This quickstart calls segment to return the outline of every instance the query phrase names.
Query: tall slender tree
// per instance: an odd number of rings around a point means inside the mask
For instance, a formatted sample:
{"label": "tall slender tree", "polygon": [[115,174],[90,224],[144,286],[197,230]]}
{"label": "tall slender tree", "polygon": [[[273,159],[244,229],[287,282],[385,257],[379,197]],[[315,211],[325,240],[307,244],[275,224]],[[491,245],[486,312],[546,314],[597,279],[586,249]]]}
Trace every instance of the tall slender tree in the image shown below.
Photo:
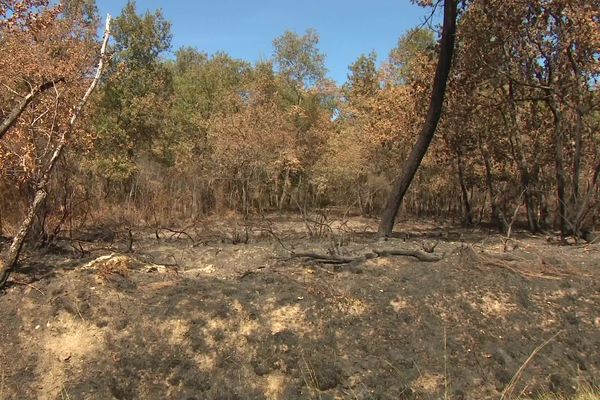
{"label": "tall slender tree", "polygon": [[444,0],[444,18],[438,63],[436,70],[428,113],[425,122],[414,146],[404,166],[402,173],[395,179],[390,196],[383,211],[378,231],[379,236],[384,237],[391,236],[397,215],[403,199],[434,137],[437,126],[442,113],[447,80],[450,72],[454,48],[456,30],[457,10],[457,0]]}

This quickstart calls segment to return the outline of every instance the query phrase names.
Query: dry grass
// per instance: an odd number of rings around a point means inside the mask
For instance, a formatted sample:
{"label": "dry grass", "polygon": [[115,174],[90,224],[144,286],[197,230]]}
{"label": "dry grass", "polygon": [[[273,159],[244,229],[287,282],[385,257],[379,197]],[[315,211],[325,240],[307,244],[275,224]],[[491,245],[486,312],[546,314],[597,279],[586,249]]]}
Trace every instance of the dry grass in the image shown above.
{"label": "dry grass", "polygon": [[567,396],[552,394],[544,394],[531,398],[520,397],[520,400],[600,400],[600,388],[584,387],[585,388],[580,388],[579,392],[573,396]]}

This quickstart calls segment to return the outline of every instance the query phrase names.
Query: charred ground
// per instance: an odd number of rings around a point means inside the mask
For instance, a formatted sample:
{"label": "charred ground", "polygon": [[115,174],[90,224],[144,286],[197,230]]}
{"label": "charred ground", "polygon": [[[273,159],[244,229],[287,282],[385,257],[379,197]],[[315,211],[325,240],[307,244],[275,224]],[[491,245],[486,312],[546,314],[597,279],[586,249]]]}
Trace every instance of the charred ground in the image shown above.
{"label": "charred ground", "polygon": [[[133,252],[91,261],[109,251],[93,251],[84,255],[63,243],[63,252],[29,252],[21,270],[0,297],[0,399],[163,399],[443,399],[515,398],[551,392],[570,395],[578,389],[599,384],[600,366],[600,246],[566,246],[547,241],[545,237],[519,236],[506,254],[503,238],[478,231],[450,230],[427,224],[409,224],[412,235],[383,242],[372,240],[373,221],[353,220],[348,234],[308,239],[300,221],[284,220],[250,228],[214,223],[210,234],[175,234],[166,230],[154,238],[148,232],[134,231]],[[441,240],[434,252],[443,256],[442,262],[424,263],[409,257],[381,257],[335,267],[300,258],[289,259],[290,251],[349,256],[359,256],[375,249],[422,249],[424,241]],[[548,341],[527,363],[536,348]],[[87,250],[102,245],[87,243]]]}

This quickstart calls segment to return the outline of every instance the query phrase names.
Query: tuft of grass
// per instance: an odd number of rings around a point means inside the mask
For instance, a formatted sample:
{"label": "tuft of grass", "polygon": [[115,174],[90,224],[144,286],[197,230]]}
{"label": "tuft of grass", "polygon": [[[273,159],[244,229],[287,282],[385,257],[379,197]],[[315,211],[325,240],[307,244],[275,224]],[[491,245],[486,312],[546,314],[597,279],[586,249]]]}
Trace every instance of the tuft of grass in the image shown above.
{"label": "tuft of grass", "polygon": [[552,394],[543,394],[532,398],[524,397],[520,397],[519,400],[600,400],[600,387],[593,387],[590,386],[586,387],[580,388],[577,394],[573,396],[567,396]]}

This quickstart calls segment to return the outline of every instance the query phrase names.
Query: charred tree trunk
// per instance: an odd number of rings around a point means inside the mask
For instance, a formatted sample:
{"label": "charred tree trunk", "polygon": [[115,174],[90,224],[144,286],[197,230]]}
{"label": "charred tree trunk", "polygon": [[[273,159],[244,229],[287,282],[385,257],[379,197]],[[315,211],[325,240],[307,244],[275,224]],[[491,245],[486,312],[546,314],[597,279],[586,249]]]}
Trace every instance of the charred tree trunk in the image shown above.
{"label": "charred tree trunk", "polygon": [[566,214],[567,210],[566,201],[566,181],[564,167],[563,132],[562,134],[562,117],[560,112],[552,100],[548,102],[548,103],[554,118],[554,123],[555,167],[558,207],[558,217],[561,234],[564,237],[568,235],[569,231],[567,227],[568,219]]}
{"label": "charred tree trunk", "polygon": [[509,229],[509,225],[502,211],[498,206],[496,199],[496,194],[493,177],[492,167],[490,159],[490,155],[485,148],[481,137],[480,135],[478,142],[485,169],[485,179],[490,203],[492,224],[496,226],[502,233],[506,233]]}
{"label": "charred tree trunk", "polygon": [[529,230],[533,233],[539,232],[539,226],[537,222],[535,204],[532,192],[532,180],[530,170],[525,155],[520,131],[518,121],[518,111],[515,99],[514,91],[512,82],[510,82],[508,91],[510,110],[510,121],[509,126],[510,132],[510,139],[513,156],[518,168],[520,178],[521,188],[523,195],[526,211]]}
{"label": "charred tree trunk", "polygon": [[391,236],[397,215],[405,195],[434,136],[442,111],[447,81],[451,66],[454,49],[457,13],[457,0],[444,0],[444,19],[439,57],[435,75],[429,109],[424,125],[410,154],[408,159],[404,165],[402,172],[393,183],[391,192],[383,212],[378,231],[379,237],[387,237]]}
{"label": "charred tree trunk", "polygon": [[[574,150],[572,170],[571,212],[572,216],[576,217],[575,226],[575,234],[580,235],[580,226],[579,215],[581,210],[578,208],[581,206],[580,201],[580,179],[581,169],[582,147],[584,124],[584,108],[581,103],[581,98],[580,94],[576,94],[577,104],[575,108],[576,116],[576,125],[574,131]],[[567,55],[570,62],[575,79],[579,84],[580,76],[581,76],[580,69],[570,47],[567,50]]]}
{"label": "charred tree trunk", "polygon": [[468,192],[465,181],[463,165],[462,161],[462,157],[459,151],[457,151],[457,164],[459,183],[461,189],[462,203],[463,210],[464,214],[464,222],[466,226],[473,226],[473,213],[471,204]]}

